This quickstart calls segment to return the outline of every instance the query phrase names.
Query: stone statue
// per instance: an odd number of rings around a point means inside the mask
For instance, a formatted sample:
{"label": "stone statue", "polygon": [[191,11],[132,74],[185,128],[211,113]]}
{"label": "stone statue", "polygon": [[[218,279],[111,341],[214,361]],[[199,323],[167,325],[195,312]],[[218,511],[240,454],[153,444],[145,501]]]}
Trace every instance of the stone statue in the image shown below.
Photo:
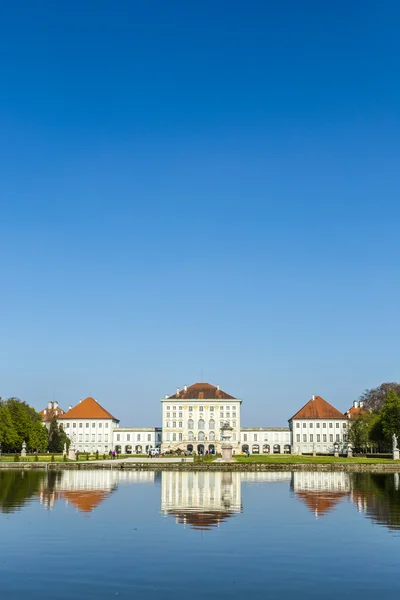
{"label": "stone statue", "polygon": [[63,450],[63,456],[66,456],[67,454],[67,445],[68,444],[64,443]]}
{"label": "stone statue", "polygon": [[393,432],[392,439],[392,448],[393,452],[397,450],[398,450],[397,444],[398,444],[397,436]]}
{"label": "stone statue", "polygon": [[26,443],[24,440],[22,444],[21,457],[26,457]]}

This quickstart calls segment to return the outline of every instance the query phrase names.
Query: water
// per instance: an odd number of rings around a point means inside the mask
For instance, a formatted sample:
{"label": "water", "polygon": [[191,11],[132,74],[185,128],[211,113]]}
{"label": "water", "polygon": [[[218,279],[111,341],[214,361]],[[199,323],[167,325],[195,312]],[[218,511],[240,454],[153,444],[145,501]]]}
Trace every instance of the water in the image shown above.
{"label": "water", "polygon": [[145,599],[256,598],[373,598],[400,593],[400,504],[399,475],[287,472],[255,473],[65,471],[60,473],[0,471],[0,575],[2,598],[9,600],[27,598],[31,600],[141,598]]}

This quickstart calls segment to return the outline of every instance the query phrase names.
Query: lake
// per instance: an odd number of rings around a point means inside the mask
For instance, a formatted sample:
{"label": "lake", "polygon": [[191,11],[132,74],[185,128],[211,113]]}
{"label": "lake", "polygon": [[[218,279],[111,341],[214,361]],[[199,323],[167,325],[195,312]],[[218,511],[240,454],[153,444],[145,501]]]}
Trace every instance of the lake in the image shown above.
{"label": "lake", "polygon": [[310,472],[265,472],[261,473],[211,472],[94,471],[30,472],[0,470],[0,575],[2,598],[9,600],[26,598],[30,600],[139,598],[144,599],[257,598],[372,598],[397,595],[400,591],[400,494],[399,475],[357,474]]}

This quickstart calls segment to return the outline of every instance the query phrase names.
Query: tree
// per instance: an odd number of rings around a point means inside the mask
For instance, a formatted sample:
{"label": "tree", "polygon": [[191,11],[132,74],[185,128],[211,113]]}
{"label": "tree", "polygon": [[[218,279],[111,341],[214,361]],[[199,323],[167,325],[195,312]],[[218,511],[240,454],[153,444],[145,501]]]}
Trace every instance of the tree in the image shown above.
{"label": "tree", "polygon": [[60,425],[55,417],[53,417],[50,424],[48,435],[48,448],[50,452],[62,452],[65,444],[69,445],[69,439],[64,431],[61,423]]}
{"label": "tree", "polygon": [[24,440],[26,442],[28,449],[42,450],[46,450],[47,446],[47,431],[43,425],[41,415],[26,403],[16,398],[9,398],[4,403],[9,411],[15,433],[15,439],[13,445],[8,450],[20,451]]}
{"label": "tree", "polygon": [[7,452],[8,451],[14,449],[18,441],[18,437],[13,424],[10,412],[7,406],[2,402],[0,404],[0,442],[2,450]]}
{"label": "tree", "polygon": [[349,426],[348,438],[353,447],[359,449],[365,449],[369,444],[369,423],[370,415],[368,414],[361,413],[358,417],[350,421]]}
{"label": "tree", "polygon": [[369,410],[374,412],[378,412],[382,409],[387,395],[389,391],[393,391],[400,396],[400,384],[395,382],[391,382],[389,383],[383,383],[377,387],[372,389],[368,389],[359,397],[359,401],[363,402],[365,408]]}
{"label": "tree", "polygon": [[386,441],[390,442],[393,434],[400,436],[400,397],[393,389],[387,393],[380,416],[383,434]]}

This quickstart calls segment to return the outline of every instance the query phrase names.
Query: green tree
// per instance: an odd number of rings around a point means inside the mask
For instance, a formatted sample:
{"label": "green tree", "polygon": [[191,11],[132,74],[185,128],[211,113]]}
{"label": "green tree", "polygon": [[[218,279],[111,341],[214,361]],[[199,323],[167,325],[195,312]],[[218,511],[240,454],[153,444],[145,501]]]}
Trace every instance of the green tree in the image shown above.
{"label": "green tree", "polygon": [[349,429],[348,436],[349,440],[353,447],[360,449],[365,449],[369,444],[369,423],[370,415],[362,413],[356,418],[351,420],[349,424]]}
{"label": "green tree", "polygon": [[6,452],[14,449],[18,441],[18,437],[13,424],[10,412],[7,406],[2,402],[0,404],[0,442],[2,450]]}
{"label": "green tree", "polygon": [[375,388],[365,390],[365,392],[359,397],[359,401],[363,402],[365,407],[366,408],[371,411],[378,412],[383,408],[388,392],[393,391],[400,396],[400,384],[396,382],[386,382],[388,383],[383,383],[379,386]]}
{"label": "green tree", "polygon": [[47,449],[47,431],[43,425],[41,415],[26,403],[16,398],[8,398],[4,404],[8,408],[16,435],[15,443],[11,450],[20,451],[23,441],[26,442],[28,449],[43,450]]}
{"label": "green tree", "polygon": [[67,444],[67,448],[69,445],[69,439],[64,430],[62,424],[59,424],[56,418],[54,416],[50,422],[50,426],[48,434],[48,448],[50,452],[62,452],[65,444]]}
{"label": "green tree", "polygon": [[386,442],[390,442],[393,434],[400,435],[400,398],[394,390],[392,390],[387,393],[380,415],[382,430]]}

